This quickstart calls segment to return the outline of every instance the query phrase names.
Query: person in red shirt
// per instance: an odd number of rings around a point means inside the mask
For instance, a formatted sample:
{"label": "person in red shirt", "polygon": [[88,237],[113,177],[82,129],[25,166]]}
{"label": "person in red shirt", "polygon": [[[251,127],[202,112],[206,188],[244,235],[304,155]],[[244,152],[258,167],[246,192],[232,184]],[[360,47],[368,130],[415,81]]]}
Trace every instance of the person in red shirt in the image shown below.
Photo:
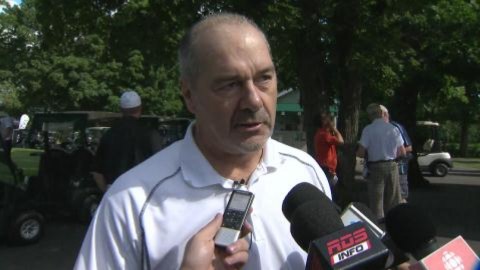
{"label": "person in red shirt", "polygon": [[326,175],[330,185],[332,192],[337,181],[336,173],[337,161],[337,157],[336,146],[345,143],[342,136],[335,126],[332,116],[324,113],[320,117],[320,128],[317,129],[314,139],[315,154],[315,158],[318,163],[321,167]]}

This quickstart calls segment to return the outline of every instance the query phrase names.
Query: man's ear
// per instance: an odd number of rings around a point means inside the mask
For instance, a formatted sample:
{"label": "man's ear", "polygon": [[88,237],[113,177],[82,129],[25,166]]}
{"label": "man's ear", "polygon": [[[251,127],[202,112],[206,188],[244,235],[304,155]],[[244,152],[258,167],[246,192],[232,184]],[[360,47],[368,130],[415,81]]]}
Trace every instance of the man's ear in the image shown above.
{"label": "man's ear", "polygon": [[196,110],[193,100],[190,83],[183,79],[180,80],[181,92],[183,98],[188,110],[193,114],[195,114]]}

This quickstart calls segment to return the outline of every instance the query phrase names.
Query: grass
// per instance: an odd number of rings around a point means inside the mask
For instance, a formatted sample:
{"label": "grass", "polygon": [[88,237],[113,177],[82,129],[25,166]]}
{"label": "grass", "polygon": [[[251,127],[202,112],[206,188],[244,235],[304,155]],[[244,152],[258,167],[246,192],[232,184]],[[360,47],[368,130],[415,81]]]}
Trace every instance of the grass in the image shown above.
{"label": "grass", "polygon": [[480,158],[453,158],[453,165],[455,169],[473,169],[480,170]]}

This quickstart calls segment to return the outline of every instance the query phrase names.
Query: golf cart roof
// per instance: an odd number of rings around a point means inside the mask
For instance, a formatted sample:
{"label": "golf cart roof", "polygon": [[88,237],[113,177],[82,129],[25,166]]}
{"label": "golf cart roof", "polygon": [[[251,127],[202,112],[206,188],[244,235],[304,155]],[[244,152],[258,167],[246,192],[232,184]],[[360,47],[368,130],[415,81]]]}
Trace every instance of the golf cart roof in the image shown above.
{"label": "golf cart roof", "polygon": [[63,112],[45,112],[35,113],[30,130],[30,131],[37,130],[65,129],[78,130],[82,130],[90,126],[109,126],[116,119],[121,117],[120,113],[101,111],[65,111]]}
{"label": "golf cart roof", "polygon": [[417,126],[439,126],[439,123],[438,122],[428,121],[417,121]]}
{"label": "golf cart roof", "polygon": [[38,113],[36,114],[40,114],[61,115],[87,115],[87,119],[92,120],[108,118],[117,118],[122,116],[121,113],[112,112],[106,111],[64,111],[62,112],[56,112]]}

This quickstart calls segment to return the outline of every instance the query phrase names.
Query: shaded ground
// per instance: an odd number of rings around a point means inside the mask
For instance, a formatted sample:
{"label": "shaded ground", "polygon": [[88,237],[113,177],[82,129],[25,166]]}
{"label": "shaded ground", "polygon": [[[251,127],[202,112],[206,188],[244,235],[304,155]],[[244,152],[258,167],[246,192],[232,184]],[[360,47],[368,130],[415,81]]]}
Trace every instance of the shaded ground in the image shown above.
{"label": "shaded ground", "polygon": [[[446,178],[428,177],[432,185],[426,188],[411,190],[410,195],[410,202],[427,210],[436,225],[440,243],[444,243],[461,234],[478,254],[480,254],[480,171],[464,170],[454,170]],[[22,247],[8,247],[0,243],[0,269],[5,270],[55,269],[72,269],[77,254],[86,231],[86,226],[66,220],[59,220],[48,223],[45,236],[38,244]],[[360,180],[362,175],[358,175],[358,179],[355,184],[356,196],[358,201],[366,201],[366,181]]]}
{"label": "shaded ground", "polygon": [[0,242],[0,269],[5,270],[19,270],[42,269],[72,269],[83,239],[87,226],[68,220],[55,220],[48,223],[44,236],[37,244],[27,246],[11,247]]}
{"label": "shaded ground", "polygon": [[[437,228],[437,234],[442,244],[459,235],[468,241],[477,254],[480,254],[480,170],[468,169],[464,167],[454,169],[445,177],[432,177],[425,175],[431,184],[426,187],[410,190],[409,202],[425,210],[430,216]],[[355,187],[355,201],[367,203],[366,183],[362,178],[361,174],[357,172]]]}
{"label": "shaded ground", "polygon": [[[436,225],[438,235],[452,238],[462,234],[463,238],[480,241],[480,186],[443,184],[438,184],[432,183],[429,188],[418,189],[413,192],[410,201],[413,204],[419,205],[429,213]],[[479,249],[476,253],[480,253]]]}

